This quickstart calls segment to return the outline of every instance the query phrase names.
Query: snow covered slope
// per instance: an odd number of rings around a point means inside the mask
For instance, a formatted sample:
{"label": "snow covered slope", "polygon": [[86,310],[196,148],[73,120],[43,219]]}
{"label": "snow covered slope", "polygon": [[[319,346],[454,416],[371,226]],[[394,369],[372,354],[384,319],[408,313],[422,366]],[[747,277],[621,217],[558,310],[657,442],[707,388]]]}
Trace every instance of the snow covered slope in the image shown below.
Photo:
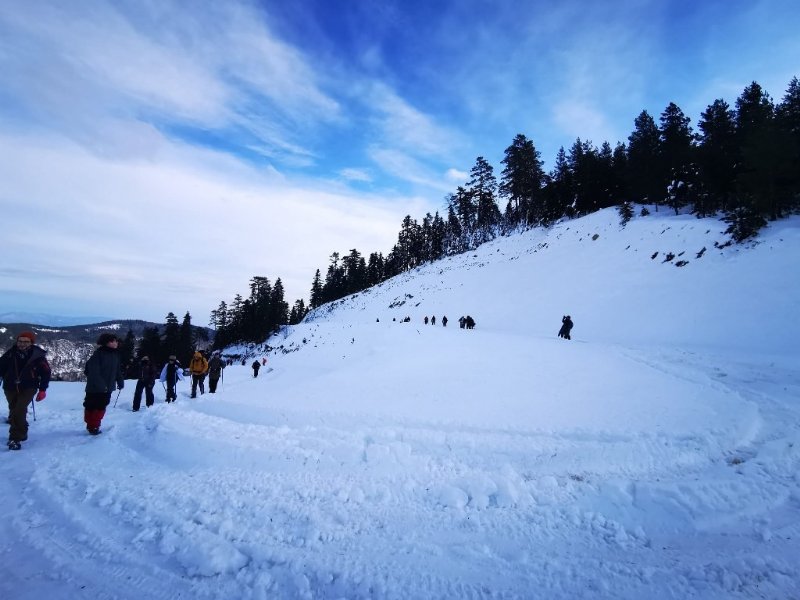
{"label": "snow covered slope", "polygon": [[[164,405],[162,390],[153,409],[131,414],[132,381],[105,418],[105,434],[93,439],[82,430],[81,384],[55,383],[22,450],[0,455],[0,501],[7,511],[0,523],[0,553],[13,558],[0,581],[0,597],[65,599],[78,598],[788,598],[800,596],[800,362],[797,348],[800,284],[794,272],[800,252],[800,220],[783,221],[766,231],[754,248],[714,248],[723,238],[719,221],[650,215],[619,230],[614,212],[607,212],[495,241],[474,252],[429,265],[315,312],[307,322],[288,331],[256,379],[248,367],[229,366],[221,391],[190,400],[185,382],[175,405]],[[565,312],[576,321],[571,342],[554,336]],[[475,330],[459,330],[457,318],[468,313],[478,322]],[[437,316],[437,326],[422,324],[425,316]]]}

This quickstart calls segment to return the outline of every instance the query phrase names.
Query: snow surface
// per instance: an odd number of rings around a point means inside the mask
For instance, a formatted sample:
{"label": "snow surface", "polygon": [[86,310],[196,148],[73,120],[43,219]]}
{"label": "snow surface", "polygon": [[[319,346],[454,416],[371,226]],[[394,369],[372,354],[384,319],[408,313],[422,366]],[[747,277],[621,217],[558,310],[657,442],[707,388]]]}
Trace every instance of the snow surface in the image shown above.
{"label": "snow surface", "polygon": [[[179,401],[165,406],[160,388],[154,408],[130,413],[134,382],[129,381],[95,439],[82,430],[82,383],[53,383],[22,450],[0,455],[0,498],[6,517],[0,520],[0,597],[19,599],[330,598],[800,598],[800,364],[797,340],[800,333],[800,218],[774,223],[753,247],[714,248],[725,239],[720,221],[661,215],[637,218],[620,231],[614,211],[603,211],[585,218],[497,240],[472,252],[417,269],[366,292],[321,308],[271,344],[281,346],[255,380],[249,367],[229,366],[221,391],[189,400],[187,382],[179,384]],[[563,313],[575,320],[572,342],[555,337]],[[457,320],[468,313],[478,322],[475,330],[459,330]],[[436,327],[422,323],[425,315],[438,317]]]}

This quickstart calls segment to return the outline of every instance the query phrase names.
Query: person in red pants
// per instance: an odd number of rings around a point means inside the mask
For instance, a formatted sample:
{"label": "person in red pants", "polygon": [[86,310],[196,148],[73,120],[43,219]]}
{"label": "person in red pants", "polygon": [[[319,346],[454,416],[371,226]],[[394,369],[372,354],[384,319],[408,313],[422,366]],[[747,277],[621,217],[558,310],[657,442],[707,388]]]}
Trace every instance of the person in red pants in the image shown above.
{"label": "person in red pants", "polygon": [[7,445],[10,450],[21,450],[21,442],[28,440],[27,408],[33,400],[40,401],[45,398],[51,375],[50,367],[46,359],[46,352],[34,343],[36,335],[30,331],[23,331],[17,337],[15,345],[0,357],[0,376],[3,380],[3,388],[8,403],[9,415],[9,437]]}
{"label": "person in red pants", "polygon": [[116,389],[123,390],[124,381],[118,349],[119,339],[113,333],[102,333],[97,341],[98,347],[88,360],[84,369],[87,379],[84,406],[84,418],[88,432],[93,436],[101,433],[100,426],[112,393]]}

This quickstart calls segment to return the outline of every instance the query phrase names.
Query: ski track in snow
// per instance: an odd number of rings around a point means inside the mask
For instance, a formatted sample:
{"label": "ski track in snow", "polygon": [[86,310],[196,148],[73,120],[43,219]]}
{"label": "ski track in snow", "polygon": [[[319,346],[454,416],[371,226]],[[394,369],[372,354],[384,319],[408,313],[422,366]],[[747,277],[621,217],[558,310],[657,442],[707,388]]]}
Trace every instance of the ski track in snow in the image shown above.
{"label": "ski track in snow", "polygon": [[[114,426],[96,440],[76,431],[80,410],[49,414],[34,426],[35,436],[24,452],[4,460],[34,460],[29,477],[11,484],[21,505],[7,526],[42,560],[27,576],[53,582],[69,598],[85,587],[98,598],[266,597],[385,598],[431,597],[516,598],[534,589],[546,596],[609,595],[608,579],[616,580],[627,597],[647,596],[655,586],[663,597],[715,596],[784,588],[799,576],[791,556],[800,532],[796,519],[799,502],[792,473],[776,474],[777,460],[759,461],[761,454],[777,455],[789,468],[797,465],[800,438],[795,421],[785,421],[786,437],[759,438],[759,430],[744,430],[738,441],[727,430],[681,437],[659,434],[522,431],[449,427],[412,420],[361,423],[315,415],[321,424],[284,408],[258,407],[258,415],[247,414],[246,403],[225,392],[190,403],[184,396],[173,407],[160,404],[139,416],[128,412],[128,403],[108,412]],[[758,407],[760,421],[780,417],[759,393],[748,394],[745,382],[769,377],[757,369],[686,369],[697,357],[660,355],[642,362]],[[785,552],[761,557],[751,547],[751,537],[785,541]],[[82,574],[71,569],[76,560],[89,566]],[[231,410],[223,402],[240,403],[243,410]]]}

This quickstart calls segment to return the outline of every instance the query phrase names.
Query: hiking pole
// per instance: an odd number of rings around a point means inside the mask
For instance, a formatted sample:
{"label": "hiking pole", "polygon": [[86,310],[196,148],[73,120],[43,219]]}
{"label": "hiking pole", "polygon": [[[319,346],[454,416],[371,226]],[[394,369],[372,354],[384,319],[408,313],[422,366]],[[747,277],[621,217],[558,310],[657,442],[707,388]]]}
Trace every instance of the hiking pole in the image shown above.
{"label": "hiking pole", "polygon": [[118,399],[120,395],[121,391],[121,389],[119,389],[113,406],[116,407]]}
{"label": "hiking pole", "polygon": [[34,421],[36,421],[36,417],[35,406],[36,402],[35,398],[31,404],[31,408],[32,407]]}

